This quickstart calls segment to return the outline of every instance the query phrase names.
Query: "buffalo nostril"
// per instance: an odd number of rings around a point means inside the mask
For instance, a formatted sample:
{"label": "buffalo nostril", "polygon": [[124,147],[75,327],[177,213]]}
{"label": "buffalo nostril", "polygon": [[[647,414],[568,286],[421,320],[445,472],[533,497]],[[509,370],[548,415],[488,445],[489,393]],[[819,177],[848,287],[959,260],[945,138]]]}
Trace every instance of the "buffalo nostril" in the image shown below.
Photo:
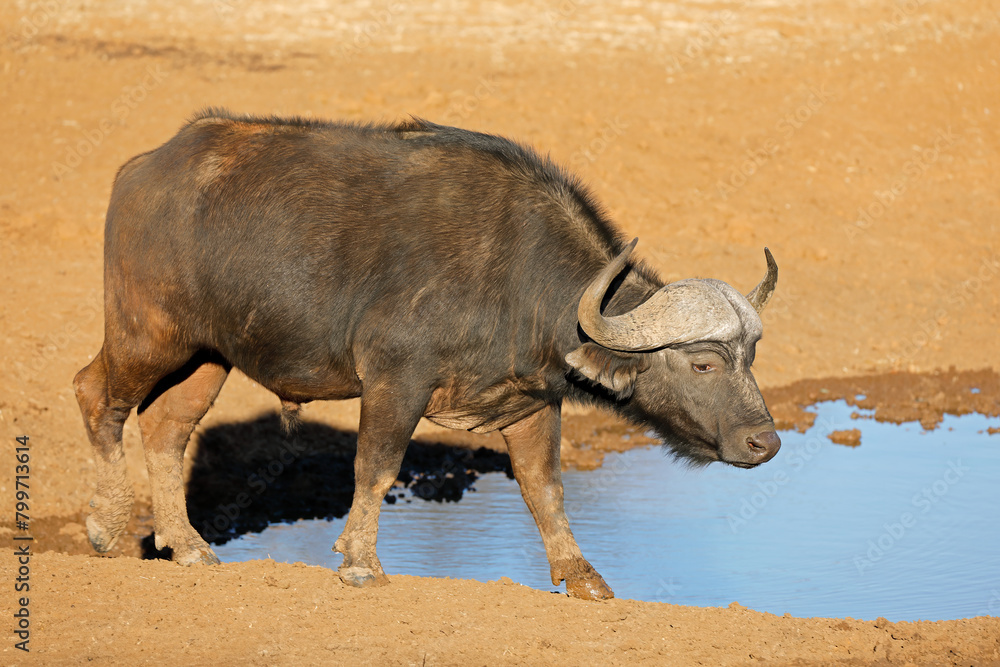
{"label": "buffalo nostril", "polygon": [[765,431],[752,435],[747,438],[747,443],[755,456],[760,457],[761,462],[768,460],[774,456],[780,447],[780,439],[775,431]]}

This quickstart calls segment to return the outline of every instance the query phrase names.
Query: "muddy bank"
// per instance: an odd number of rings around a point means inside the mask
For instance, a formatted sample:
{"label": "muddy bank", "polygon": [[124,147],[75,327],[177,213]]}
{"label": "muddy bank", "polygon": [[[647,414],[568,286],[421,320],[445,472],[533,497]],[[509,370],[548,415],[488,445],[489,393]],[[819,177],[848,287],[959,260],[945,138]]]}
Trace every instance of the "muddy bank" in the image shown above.
{"label": "muddy bank", "polygon": [[[345,587],[330,569],[260,560],[205,568],[181,568],[167,562],[73,556],[52,553],[33,558],[31,656],[18,655],[7,641],[0,650],[0,662],[10,665],[131,664],[163,663],[245,665],[399,664],[432,665],[493,664],[619,664],[738,665],[750,663],[811,665],[902,664],[988,665],[1000,659],[1000,619],[985,617],[958,621],[899,623],[838,619],[781,617],[748,610],[735,601],[726,608],[697,608],[624,600],[590,603],[527,588],[502,579],[493,583],[394,576],[389,586],[368,591]],[[0,579],[9,580],[14,565],[11,555],[0,556]]]}
{"label": "muddy bank", "polygon": [[813,423],[814,416],[801,409],[817,402],[840,399],[857,408],[874,411],[873,419],[882,422],[918,422],[926,429],[933,429],[939,424],[945,414],[960,415],[976,412],[989,416],[1000,416],[1000,375],[991,369],[976,371],[957,371],[953,369],[928,373],[916,373],[904,372],[854,377],[799,381],[783,387],[764,391],[765,399],[779,429],[794,429],[803,431]]}

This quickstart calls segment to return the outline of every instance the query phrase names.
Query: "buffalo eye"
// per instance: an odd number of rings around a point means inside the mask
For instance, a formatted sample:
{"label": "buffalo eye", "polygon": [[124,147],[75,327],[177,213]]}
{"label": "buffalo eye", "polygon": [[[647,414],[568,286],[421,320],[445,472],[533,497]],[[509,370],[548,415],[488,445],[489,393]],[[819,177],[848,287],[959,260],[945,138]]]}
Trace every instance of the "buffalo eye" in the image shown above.
{"label": "buffalo eye", "polygon": [[707,373],[716,370],[714,366],[710,364],[692,364],[692,367],[695,372],[702,373]]}

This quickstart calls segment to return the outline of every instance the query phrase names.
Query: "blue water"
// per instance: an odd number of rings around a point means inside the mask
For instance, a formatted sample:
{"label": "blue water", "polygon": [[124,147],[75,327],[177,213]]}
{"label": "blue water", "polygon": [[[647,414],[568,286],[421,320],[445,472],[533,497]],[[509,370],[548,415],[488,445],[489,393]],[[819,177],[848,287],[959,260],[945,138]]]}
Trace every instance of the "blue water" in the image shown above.
{"label": "blue water", "polygon": [[[1000,420],[979,415],[947,416],[940,428],[927,433],[916,423],[896,425],[849,417],[857,410],[840,401],[818,404],[816,424],[806,433],[782,432],[783,448],[772,462],[750,471],[715,464],[701,469],[687,469],[654,448],[609,455],[599,471],[564,473],[567,511],[581,549],[619,597],[702,606],[724,606],[735,600],[755,610],[800,616],[941,620],[1000,613],[1000,435],[987,435],[986,428],[1000,426]],[[540,537],[514,480],[492,472],[458,503],[414,501],[383,505],[378,550],[386,573],[491,580],[504,576],[540,590],[553,590]],[[275,525],[258,534],[248,534],[215,549],[224,562],[268,557],[336,568],[342,557],[330,551],[346,519]],[[826,437],[832,430],[861,428],[862,445],[854,448],[831,443]]]}

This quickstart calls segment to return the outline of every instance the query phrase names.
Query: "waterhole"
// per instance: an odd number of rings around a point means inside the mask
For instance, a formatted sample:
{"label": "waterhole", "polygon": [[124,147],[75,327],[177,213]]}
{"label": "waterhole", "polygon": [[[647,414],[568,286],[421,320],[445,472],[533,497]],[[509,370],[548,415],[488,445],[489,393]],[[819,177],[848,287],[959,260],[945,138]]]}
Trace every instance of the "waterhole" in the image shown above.
{"label": "waterhole", "polygon": [[[775,459],[753,471],[715,464],[694,470],[672,460],[659,447],[609,455],[601,470],[563,473],[567,511],[581,549],[619,597],[700,606],[724,606],[734,601],[759,611],[800,616],[942,620],[1000,613],[1000,436],[987,431],[1000,428],[1000,419],[977,415],[947,416],[935,431],[924,431],[917,422],[898,425],[877,422],[868,414],[839,401],[817,404],[815,424],[806,433],[782,432],[783,447]],[[378,552],[387,573],[490,581],[505,576],[538,590],[553,590],[540,537],[514,481],[501,473],[486,473],[459,502],[432,502],[410,495],[382,505]],[[345,524],[343,518],[272,525],[215,547],[223,562],[265,558],[337,568],[342,557],[330,549]],[[827,436],[833,431],[860,429],[860,446],[835,445]]]}

